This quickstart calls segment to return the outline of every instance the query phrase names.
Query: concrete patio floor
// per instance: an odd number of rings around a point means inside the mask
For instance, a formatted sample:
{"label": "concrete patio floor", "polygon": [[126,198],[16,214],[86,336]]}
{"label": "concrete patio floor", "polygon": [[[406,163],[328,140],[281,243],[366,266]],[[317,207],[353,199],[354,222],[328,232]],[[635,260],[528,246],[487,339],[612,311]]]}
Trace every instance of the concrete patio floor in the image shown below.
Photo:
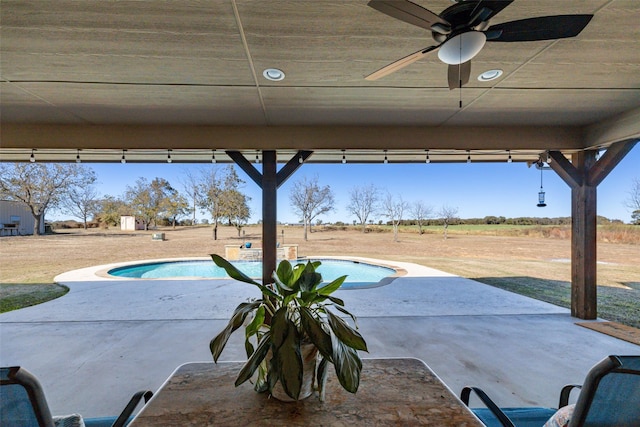
{"label": "concrete patio floor", "polygon": [[[161,280],[105,279],[94,274],[106,266],[73,271],[59,276],[55,280],[71,288],[67,295],[47,303],[0,315],[0,362],[3,366],[22,365],[42,381],[53,414],[80,413],[88,417],[118,414],[131,394],[140,389],[157,390],[177,366],[186,362],[211,360],[208,343],[224,326],[237,304],[259,293],[253,286],[227,280]],[[392,263],[408,272],[388,285],[376,288],[338,291],[347,308],[358,317],[360,330],[367,341],[370,352],[362,357],[415,357],[425,361],[457,395],[464,385],[479,385],[502,406],[556,406],[560,388],[567,383],[581,383],[590,367],[609,354],[640,354],[639,346],[575,325],[576,319],[565,309],[415,264]],[[223,353],[223,360],[246,360],[241,333],[236,333]]]}

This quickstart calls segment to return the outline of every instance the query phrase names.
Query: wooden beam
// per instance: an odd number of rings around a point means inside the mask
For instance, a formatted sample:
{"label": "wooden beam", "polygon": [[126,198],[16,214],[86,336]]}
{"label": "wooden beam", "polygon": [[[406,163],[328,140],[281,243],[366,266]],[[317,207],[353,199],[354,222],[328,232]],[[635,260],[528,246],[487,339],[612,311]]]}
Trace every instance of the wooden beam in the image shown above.
{"label": "wooden beam", "polygon": [[314,153],[311,151],[306,151],[300,150],[296,155],[288,161],[285,165],[277,174],[277,185],[278,189],[308,158]]}
{"label": "wooden beam", "polygon": [[552,161],[548,164],[572,189],[581,185],[582,184],[583,177],[576,168],[560,151],[549,151],[549,156]]}
{"label": "wooden beam", "polygon": [[50,149],[147,149],[151,150],[184,149],[257,150],[267,150],[380,149],[422,149],[523,150],[532,149],[541,151],[552,150],[567,151],[583,149],[583,129],[576,127],[544,126],[468,126],[185,126],[170,125],[72,125],[2,123],[2,148]]}
{"label": "wooden beam", "polygon": [[263,183],[263,177],[261,173],[252,165],[250,161],[245,158],[240,152],[236,151],[228,151],[224,152],[262,189]]}
{"label": "wooden beam", "polygon": [[595,164],[589,174],[589,185],[598,186],[604,179],[617,165],[633,148],[638,141],[636,140],[631,140],[627,141],[624,141],[612,144],[606,151],[602,157]]}
{"label": "wooden beam", "polygon": [[629,111],[622,114],[599,123],[585,127],[584,147],[588,149],[596,149],[601,147],[610,145],[617,142],[640,139],[640,107],[633,110]]}

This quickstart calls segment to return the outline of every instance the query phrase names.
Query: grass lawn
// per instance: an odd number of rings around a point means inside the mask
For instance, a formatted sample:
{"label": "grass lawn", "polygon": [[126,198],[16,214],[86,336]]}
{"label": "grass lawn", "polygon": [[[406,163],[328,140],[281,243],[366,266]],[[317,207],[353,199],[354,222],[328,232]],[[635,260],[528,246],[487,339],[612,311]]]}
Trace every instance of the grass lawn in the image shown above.
{"label": "grass lawn", "polygon": [[[358,227],[314,227],[305,242],[301,227],[283,226],[278,228],[279,241],[289,244],[299,244],[299,256],[350,255],[421,264],[565,307],[570,305],[570,242],[563,231],[566,227],[551,227],[498,225],[449,226],[447,240],[443,238],[442,227],[429,227],[421,236],[415,227],[401,227],[398,241],[394,241],[390,227],[372,226],[370,232],[362,233]],[[116,230],[71,230],[45,236],[3,237],[0,242],[3,255],[0,259],[0,312],[35,304],[64,295],[68,289],[54,284],[54,277],[61,273],[80,268],[116,262],[165,258],[203,256],[213,253],[224,254],[224,246],[228,244],[239,245],[243,240],[233,227],[220,227],[218,240],[213,240],[211,226],[162,228],[167,238],[165,242],[151,241],[153,231],[123,232]],[[598,313],[600,317],[640,328],[640,244],[619,242],[618,236],[630,236],[633,243],[640,234],[640,227],[599,228],[598,257]],[[258,226],[245,227],[244,239],[259,243],[261,230]]]}
{"label": "grass lawn", "polygon": [[14,310],[42,303],[59,297],[67,293],[69,289],[64,286],[50,283],[46,284],[0,284],[0,313]]}

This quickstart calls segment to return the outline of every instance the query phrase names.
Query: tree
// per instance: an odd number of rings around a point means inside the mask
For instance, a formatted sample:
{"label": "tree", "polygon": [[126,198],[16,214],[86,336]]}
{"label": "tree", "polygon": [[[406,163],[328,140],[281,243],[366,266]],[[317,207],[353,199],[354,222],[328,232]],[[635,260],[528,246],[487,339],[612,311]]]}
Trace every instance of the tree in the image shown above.
{"label": "tree", "polygon": [[34,218],[34,234],[41,235],[41,225],[48,209],[60,206],[62,200],[66,198],[72,190],[94,183],[96,178],[93,170],[88,168],[83,165],[73,164],[16,163],[0,165],[0,194],[7,199],[19,201],[27,206]]}
{"label": "tree", "polygon": [[433,211],[433,207],[425,204],[423,201],[416,201],[411,205],[410,210],[411,214],[416,221],[418,226],[420,235],[424,234],[423,227],[425,220],[431,216]]}
{"label": "tree", "polygon": [[399,224],[401,223],[403,215],[405,211],[408,207],[408,203],[404,201],[401,196],[395,197],[390,193],[387,194],[382,203],[383,205],[384,215],[389,218],[393,226],[394,240],[396,243],[398,240],[398,234]]}
{"label": "tree", "polygon": [[631,215],[634,224],[640,225],[640,179],[635,178],[632,183],[631,190],[628,192],[629,196],[626,202],[626,206],[632,211]]}
{"label": "tree", "polygon": [[179,194],[177,190],[173,189],[173,191],[165,201],[164,209],[166,217],[168,218],[171,223],[173,228],[175,229],[177,220],[180,217],[188,215],[192,210],[189,205],[189,202],[183,195]]}
{"label": "tree", "polygon": [[72,188],[69,192],[66,199],[62,203],[63,208],[70,214],[78,218],[82,219],[85,231],[88,228],[87,223],[89,217],[94,217],[99,211],[100,206],[97,191],[94,185],[87,183],[88,184],[80,187]]}
{"label": "tree", "polygon": [[[231,224],[235,221],[241,227],[242,222],[237,218],[243,218],[246,213],[246,219],[243,221],[247,221],[250,215],[247,203],[249,199],[245,196],[239,197],[236,193],[244,182],[238,176],[233,166],[229,165],[223,170],[213,167],[202,172],[199,182],[200,207],[205,210],[211,215],[213,224],[213,232],[214,240],[217,240],[218,225],[221,219],[226,218]],[[238,207],[233,204],[239,203]]]}
{"label": "tree", "polygon": [[222,174],[217,166],[213,166],[208,169],[202,170],[200,174],[198,187],[199,199],[199,207],[211,215],[213,226],[213,236],[214,240],[217,240],[218,223],[223,216],[223,210],[220,198],[222,191],[222,183],[220,177]]}
{"label": "tree", "polygon": [[443,222],[444,232],[444,239],[447,240],[447,233],[448,227],[451,222],[457,218],[458,208],[446,205],[443,205],[440,209],[438,213]]}
{"label": "tree", "polygon": [[196,225],[196,215],[198,204],[202,197],[200,193],[201,188],[198,175],[187,169],[183,173],[181,180],[182,186],[185,192],[188,196],[190,205],[190,211],[193,215],[191,225]]}
{"label": "tree", "polygon": [[228,220],[230,224],[236,228],[238,233],[238,237],[240,237],[242,228],[246,225],[250,217],[250,209],[248,205],[249,198],[236,189],[228,189],[223,192],[223,201],[225,216]]}
{"label": "tree", "polygon": [[97,216],[98,221],[103,224],[117,226],[120,222],[121,216],[131,212],[125,201],[119,198],[113,197],[115,196],[105,195],[103,199],[98,201]]}
{"label": "tree", "polygon": [[225,170],[221,199],[222,214],[228,221],[232,225],[236,227],[239,237],[242,227],[247,223],[250,216],[250,211],[248,204],[249,198],[240,192],[239,189],[244,183],[238,176],[234,167],[230,165]]}
{"label": "tree", "polygon": [[294,183],[290,193],[290,202],[295,212],[302,218],[303,224],[304,241],[308,240],[307,233],[307,229],[311,230],[312,221],[318,216],[334,210],[334,196],[329,186],[320,187],[318,183],[318,175],[313,178],[309,179],[305,177]]}
{"label": "tree", "polygon": [[350,190],[350,201],[346,209],[357,218],[362,227],[362,232],[366,232],[366,224],[369,217],[375,213],[378,207],[378,189],[372,184],[362,187],[355,187]]}
{"label": "tree", "polygon": [[142,219],[145,225],[145,230],[148,230],[149,225],[153,223],[157,225],[157,219],[162,215],[166,215],[170,202],[171,197],[174,197],[177,192],[169,183],[165,178],[156,178],[150,182],[145,177],[140,177],[133,187],[128,186],[125,197],[134,214]]}

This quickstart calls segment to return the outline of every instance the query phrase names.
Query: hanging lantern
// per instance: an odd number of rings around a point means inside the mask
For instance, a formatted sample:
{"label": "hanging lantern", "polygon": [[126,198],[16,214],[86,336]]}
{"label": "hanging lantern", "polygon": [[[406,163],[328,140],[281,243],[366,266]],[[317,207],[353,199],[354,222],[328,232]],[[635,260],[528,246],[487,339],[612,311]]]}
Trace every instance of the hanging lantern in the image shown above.
{"label": "hanging lantern", "polygon": [[541,189],[538,194],[538,202],[537,206],[540,207],[544,207],[546,206],[545,199],[545,192]]}
{"label": "hanging lantern", "polygon": [[543,189],[543,174],[542,176],[543,170],[543,163],[539,161],[538,166],[540,168],[541,174],[541,183],[540,190],[538,194],[538,202],[537,207],[543,207],[547,206],[545,202],[545,193]]}

